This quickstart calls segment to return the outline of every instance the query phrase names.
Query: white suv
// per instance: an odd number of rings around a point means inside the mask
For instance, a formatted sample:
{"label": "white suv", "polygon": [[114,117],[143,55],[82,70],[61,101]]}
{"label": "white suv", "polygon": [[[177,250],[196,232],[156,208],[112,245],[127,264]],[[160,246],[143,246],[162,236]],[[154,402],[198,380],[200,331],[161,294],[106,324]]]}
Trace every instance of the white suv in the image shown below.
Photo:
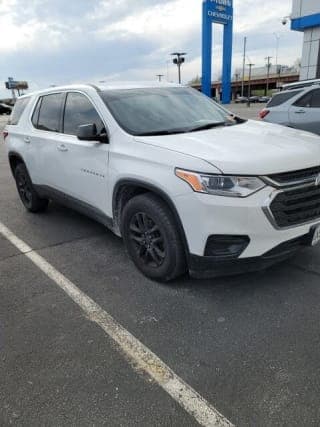
{"label": "white suv", "polygon": [[22,202],[30,212],[45,211],[50,200],[56,200],[96,219],[123,238],[128,252],[136,266],[147,276],[155,280],[168,281],[187,271],[196,277],[207,277],[263,268],[286,257],[300,247],[317,243],[320,239],[320,140],[318,136],[274,125],[240,119],[193,89],[176,85],[139,83],[104,86],[83,85],[54,88],[19,98],[4,133],[10,164]]}
{"label": "white suv", "polygon": [[279,124],[315,133],[320,135],[320,85],[313,85],[295,89],[294,86],[290,89],[275,94],[264,109],[259,114],[260,118],[267,122]]}

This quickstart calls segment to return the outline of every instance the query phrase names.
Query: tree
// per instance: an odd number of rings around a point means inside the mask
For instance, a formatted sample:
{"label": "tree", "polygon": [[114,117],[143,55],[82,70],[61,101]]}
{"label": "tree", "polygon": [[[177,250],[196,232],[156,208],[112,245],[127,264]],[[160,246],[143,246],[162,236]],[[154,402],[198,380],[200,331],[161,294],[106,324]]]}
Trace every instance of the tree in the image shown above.
{"label": "tree", "polygon": [[300,71],[301,67],[301,58],[297,58],[295,62],[294,63],[294,67],[298,70],[296,71]]}
{"label": "tree", "polygon": [[189,85],[197,85],[201,84],[201,79],[198,75],[189,81]]}

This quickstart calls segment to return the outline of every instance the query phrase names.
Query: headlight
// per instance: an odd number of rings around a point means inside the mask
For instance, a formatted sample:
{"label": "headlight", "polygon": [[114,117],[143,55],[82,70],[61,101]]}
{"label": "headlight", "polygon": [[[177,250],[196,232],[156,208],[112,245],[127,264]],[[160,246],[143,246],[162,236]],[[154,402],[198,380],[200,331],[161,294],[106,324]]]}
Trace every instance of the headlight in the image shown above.
{"label": "headlight", "polygon": [[260,179],[256,177],[235,176],[219,175],[210,175],[192,172],[179,169],[175,169],[175,175],[188,183],[195,192],[205,193],[214,195],[234,197],[246,197],[265,187],[265,183]]}

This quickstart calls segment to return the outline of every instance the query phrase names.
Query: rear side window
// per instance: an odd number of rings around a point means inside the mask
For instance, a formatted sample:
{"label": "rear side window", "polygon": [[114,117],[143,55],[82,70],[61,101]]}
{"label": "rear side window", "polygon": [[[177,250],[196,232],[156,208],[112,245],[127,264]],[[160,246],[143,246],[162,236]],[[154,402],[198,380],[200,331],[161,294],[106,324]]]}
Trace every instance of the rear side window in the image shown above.
{"label": "rear side window", "polygon": [[[33,122],[36,128],[47,131],[56,132],[60,132],[60,124],[62,108],[64,97],[63,93],[54,94],[46,95],[39,99],[36,108],[34,112],[34,121],[38,120],[36,124]],[[39,113],[36,112],[41,99],[41,105],[39,105]],[[37,113],[39,118],[37,120]]]}
{"label": "rear side window", "polygon": [[30,97],[26,97],[26,98],[17,99],[14,107],[12,113],[9,123],[11,125],[17,125],[22,115],[30,100]]}
{"label": "rear side window", "polygon": [[311,108],[320,108],[320,89],[316,89],[318,90],[314,90],[313,92],[311,104]]}
{"label": "rear side window", "polygon": [[294,105],[299,107],[312,108],[320,108],[320,89],[316,89],[318,90],[313,90],[309,92],[298,100],[296,101]]}
{"label": "rear side window", "polygon": [[78,126],[86,124],[95,124],[97,129],[97,133],[100,134],[105,132],[105,127],[99,115],[93,105],[88,98],[84,95],[80,93],[74,92],[70,92],[67,96],[65,107],[64,120],[64,128],[63,133],[71,135],[77,135]]}
{"label": "rear side window", "polygon": [[267,107],[275,107],[280,105],[284,103],[298,94],[301,93],[301,90],[292,91],[285,93],[280,93],[273,96],[273,97],[267,105]]}

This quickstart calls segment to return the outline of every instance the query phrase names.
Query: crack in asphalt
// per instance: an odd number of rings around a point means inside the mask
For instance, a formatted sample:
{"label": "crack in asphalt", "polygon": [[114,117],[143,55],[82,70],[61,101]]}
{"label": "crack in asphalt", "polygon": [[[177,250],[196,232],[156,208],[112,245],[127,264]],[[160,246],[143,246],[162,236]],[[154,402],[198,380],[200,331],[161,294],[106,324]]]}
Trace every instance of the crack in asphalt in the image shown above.
{"label": "crack in asphalt", "polygon": [[17,258],[29,253],[37,251],[41,251],[47,249],[58,247],[67,244],[80,241],[82,240],[89,239],[96,237],[98,237],[102,234],[94,234],[89,236],[81,237],[61,242],[50,245],[45,246],[32,249],[33,250],[22,253],[19,253],[0,259],[0,263],[1,263],[13,258]]}

